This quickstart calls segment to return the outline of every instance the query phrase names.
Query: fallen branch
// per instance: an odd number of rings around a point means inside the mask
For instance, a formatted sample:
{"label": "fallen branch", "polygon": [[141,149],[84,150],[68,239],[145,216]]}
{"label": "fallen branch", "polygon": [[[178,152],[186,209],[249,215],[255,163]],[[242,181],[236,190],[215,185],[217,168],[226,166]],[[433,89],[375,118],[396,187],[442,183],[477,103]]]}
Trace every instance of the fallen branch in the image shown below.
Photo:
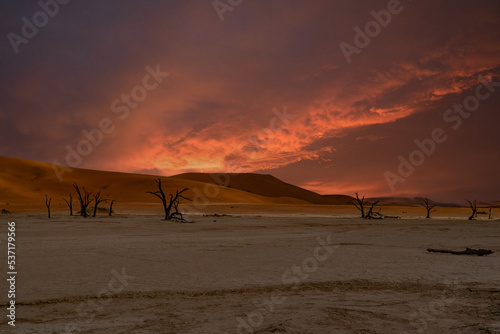
{"label": "fallen branch", "polygon": [[381,207],[377,212],[373,212],[373,210],[375,206],[379,201],[375,201],[371,206],[368,212],[365,216],[364,218],[369,219],[383,219],[384,217],[381,213],[380,215]]}
{"label": "fallen branch", "polygon": [[192,222],[185,219],[184,218],[181,212],[175,212],[171,214],[171,216],[170,220],[175,220],[181,223],[192,223]]}
{"label": "fallen branch", "polygon": [[430,248],[426,250],[429,252],[445,253],[449,253],[455,255],[472,255],[483,256],[488,255],[494,253],[493,251],[485,249],[474,249],[468,248],[467,247],[465,251],[455,251],[440,249],[432,249]]}

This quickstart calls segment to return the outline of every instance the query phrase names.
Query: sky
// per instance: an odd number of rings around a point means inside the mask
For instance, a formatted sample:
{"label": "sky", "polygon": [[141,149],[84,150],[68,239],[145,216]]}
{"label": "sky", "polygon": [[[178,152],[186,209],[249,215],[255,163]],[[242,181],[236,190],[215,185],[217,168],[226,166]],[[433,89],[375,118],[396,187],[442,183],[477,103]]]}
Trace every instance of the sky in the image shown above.
{"label": "sky", "polygon": [[19,0],[0,3],[1,41],[0,46],[0,155],[92,169],[170,175],[188,172],[252,172],[270,174],[287,182],[324,194],[352,194],[357,191],[367,196],[426,196],[438,200],[465,202],[464,199],[500,200],[500,75],[500,2],[494,0],[466,1],[407,1],[261,0],[180,1],[173,0],[117,1]]}

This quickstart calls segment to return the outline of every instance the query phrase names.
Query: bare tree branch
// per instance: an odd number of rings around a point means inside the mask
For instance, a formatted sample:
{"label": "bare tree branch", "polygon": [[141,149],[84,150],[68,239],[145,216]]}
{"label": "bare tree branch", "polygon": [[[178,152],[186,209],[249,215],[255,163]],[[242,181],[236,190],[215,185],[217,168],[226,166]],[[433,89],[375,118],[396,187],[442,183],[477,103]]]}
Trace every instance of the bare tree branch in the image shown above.
{"label": "bare tree branch", "polygon": [[375,212],[373,212],[375,205],[379,203],[379,201],[375,201],[371,206],[365,218],[370,219],[382,219],[384,218],[383,215],[380,214],[381,208],[379,208],[379,211]]}

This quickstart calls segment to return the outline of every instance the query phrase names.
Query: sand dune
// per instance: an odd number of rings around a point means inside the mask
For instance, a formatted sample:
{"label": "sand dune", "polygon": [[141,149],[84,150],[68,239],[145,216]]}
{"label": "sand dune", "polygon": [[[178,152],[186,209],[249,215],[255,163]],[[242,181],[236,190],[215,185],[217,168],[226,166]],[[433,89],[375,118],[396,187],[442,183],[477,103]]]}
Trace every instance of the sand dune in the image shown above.
{"label": "sand dune", "polygon": [[[76,182],[94,192],[102,188],[102,194],[107,198],[117,198],[117,205],[147,210],[158,205],[157,199],[145,192],[156,190],[154,180],[155,176],[138,174],[110,172],[73,168],[71,173],[65,173],[61,182],[57,177],[52,164],[14,158],[0,157],[0,207],[14,212],[31,211],[45,211],[44,200],[45,193],[54,199],[52,206],[54,210],[62,210],[66,208],[62,198],[73,192],[72,183]],[[176,189],[191,188],[186,194],[201,204],[232,203],[277,204],[298,204],[319,203],[324,196],[285,183],[271,176],[255,174],[242,174],[230,177],[231,183],[226,187],[208,183],[214,183],[208,174],[185,174],[171,177],[162,177],[165,193],[173,193]],[[341,196],[338,205],[347,200],[349,196]]]}
{"label": "sand dune", "polygon": [[221,173],[213,175],[201,173],[183,173],[172,177],[202,182],[207,183],[222,184],[228,187],[263,196],[270,197],[290,197],[302,200],[312,204],[323,204],[344,205],[349,203],[354,198],[346,195],[321,195],[316,193],[282,181],[271,175],[266,175],[251,173],[236,174],[228,173]]}
{"label": "sand dune", "polygon": [[[177,189],[189,188],[187,195],[195,201],[188,203],[190,207],[184,206],[183,211],[188,213],[269,214],[352,216],[358,216],[358,211],[347,203],[353,198],[345,195],[321,195],[284,182],[272,176],[252,173],[238,174],[218,174],[214,176],[200,173],[188,173],[167,177],[162,177],[165,193],[173,193]],[[101,171],[74,168],[71,173],[65,173],[62,182],[58,179],[52,164],[14,158],[0,157],[0,209],[6,209],[14,213],[25,212],[45,212],[45,193],[53,198],[51,209],[55,212],[68,210],[63,200],[71,191],[74,195],[73,181],[93,192],[102,189],[102,193],[105,198],[117,200],[114,207],[120,213],[162,213],[161,205],[157,198],[145,192],[155,190],[154,178],[159,176]],[[417,198],[370,198],[369,201],[381,200],[384,214],[406,217],[419,217],[425,214]],[[469,217],[469,207],[446,208],[439,204],[432,217]],[[497,202],[478,203],[478,207],[499,207]],[[497,213],[494,209],[493,216],[497,218]]]}

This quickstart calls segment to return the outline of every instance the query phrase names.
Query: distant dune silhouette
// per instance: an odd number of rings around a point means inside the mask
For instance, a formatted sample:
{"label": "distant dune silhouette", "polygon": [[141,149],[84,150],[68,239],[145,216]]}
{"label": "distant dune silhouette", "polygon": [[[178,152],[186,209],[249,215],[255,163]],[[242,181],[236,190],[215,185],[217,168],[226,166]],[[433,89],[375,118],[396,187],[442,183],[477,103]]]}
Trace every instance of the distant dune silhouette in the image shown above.
{"label": "distant dune silhouette", "polygon": [[179,178],[206,183],[216,183],[218,179],[222,181],[229,179],[228,187],[254,194],[267,197],[290,197],[301,200],[307,203],[316,204],[325,204],[342,205],[349,204],[353,197],[345,195],[321,195],[294,185],[286,183],[271,175],[267,174],[244,173],[240,174],[231,174],[225,173],[217,174],[214,179],[210,174],[200,173],[185,173],[173,176],[175,178]]}

